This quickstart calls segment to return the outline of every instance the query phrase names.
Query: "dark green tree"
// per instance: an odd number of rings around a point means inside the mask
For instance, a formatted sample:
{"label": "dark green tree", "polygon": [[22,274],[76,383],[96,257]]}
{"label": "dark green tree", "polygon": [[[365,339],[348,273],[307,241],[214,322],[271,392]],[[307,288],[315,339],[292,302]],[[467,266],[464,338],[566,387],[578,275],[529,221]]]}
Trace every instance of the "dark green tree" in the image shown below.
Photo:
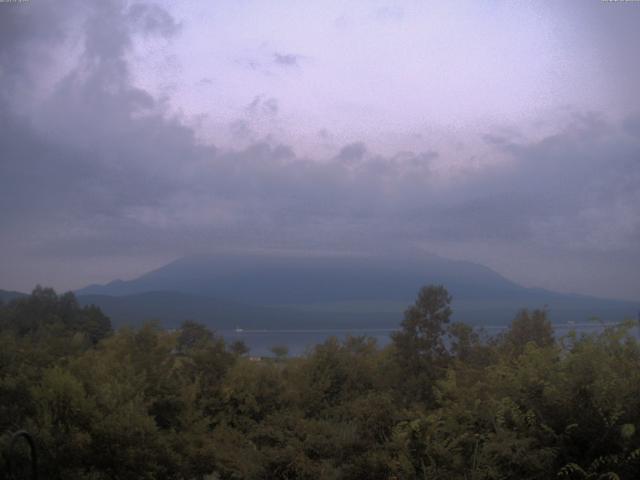
{"label": "dark green tree", "polygon": [[438,285],[430,285],[422,288],[419,292],[415,304],[408,308],[405,312],[400,331],[392,334],[392,341],[395,348],[395,354],[398,362],[405,375],[404,380],[405,392],[417,400],[431,401],[433,396],[433,384],[444,372],[448,355],[444,342],[445,327],[449,323],[452,312],[450,305],[452,298],[444,286]]}
{"label": "dark green tree", "polygon": [[271,347],[270,351],[274,354],[277,360],[282,360],[286,358],[289,353],[289,348],[285,345],[276,345],[272,347]]}
{"label": "dark green tree", "polygon": [[198,348],[202,348],[211,343],[214,337],[213,333],[204,325],[194,321],[188,320],[183,322],[180,328],[180,332],[178,338],[178,349],[183,352]]}
{"label": "dark green tree", "polygon": [[93,305],[81,307],[72,291],[58,296],[53,289],[37,286],[29,296],[13,300],[2,309],[5,310],[3,324],[20,336],[31,335],[47,336],[72,335],[79,332],[84,335],[94,345],[112,333],[111,320],[97,307]]}
{"label": "dark green tree", "polygon": [[251,350],[243,340],[235,340],[235,341],[231,343],[229,347],[231,352],[237,356],[241,356],[246,355]]}
{"label": "dark green tree", "polygon": [[530,313],[527,309],[523,309],[516,315],[504,337],[505,345],[513,354],[518,354],[522,353],[526,344],[532,342],[539,347],[547,347],[553,345],[555,341],[553,328],[548,318],[548,314],[546,309],[537,309]]}

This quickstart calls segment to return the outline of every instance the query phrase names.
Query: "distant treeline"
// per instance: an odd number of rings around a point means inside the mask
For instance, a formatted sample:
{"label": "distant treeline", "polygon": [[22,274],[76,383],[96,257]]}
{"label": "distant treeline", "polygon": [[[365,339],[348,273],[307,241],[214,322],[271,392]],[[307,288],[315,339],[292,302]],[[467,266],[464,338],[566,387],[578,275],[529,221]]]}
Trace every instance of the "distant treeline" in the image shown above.
{"label": "distant treeline", "polygon": [[[545,310],[521,311],[503,334],[489,337],[462,323],[451,323],[451,298],[443,286],[423,287],[388,346],[382,349],[369,337],[331,338],[302,357],[287,358],[285,349],[275,349],[276,358],[252,359],[241,342],[229,344],[204,326],[187,320],[178,331],[165,331],[155,324],[112,331],[110,321],[97,307],[81,307],[72,294],[57,295],[53,290],[37,287],[30,296],[0,305],[0,473],[6,473],[8,443],[12,433],[23,428],[35,435],[43,479],[448,479],[640,479],[640,344],[632,333],[636,325],[624,323],[595,334],[572,334],[556,339]],[[23,479],[28,472],[20,449],[15,459]]]}

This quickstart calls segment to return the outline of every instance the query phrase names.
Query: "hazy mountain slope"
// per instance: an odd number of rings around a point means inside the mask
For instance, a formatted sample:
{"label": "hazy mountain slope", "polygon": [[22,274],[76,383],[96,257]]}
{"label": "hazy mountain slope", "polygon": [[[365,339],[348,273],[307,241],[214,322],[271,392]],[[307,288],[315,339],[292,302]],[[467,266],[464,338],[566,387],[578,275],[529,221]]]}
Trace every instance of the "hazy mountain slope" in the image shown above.
{"label": "hazy mountain slope", "polygon": [[15,291],[11,291],[3,290],[0,289],[0,302],[4,302],[5,303],[17,298],[27,296],[27,294]]}
{"label": "hazy mountain slope", "polygon": [[[396,302],[372,301],[324,303],[271,306],[247,305],[177,292],[149,292],[125,296],[82,295],[78,297],[81,304],[96,304],[111,318],[114,326],[129,325],[138,325],[147,320],[158,320],[167,328],[175,328],[184,320],[195,320],[206,324],[215,329],[229,329],[240,327],[245,329],[394,328],[399,325],[404,310],[412,301]],[[492,299],[453,299],[453,319],[473,324],[489,326],[508,324],[520,308],[538,308],[548,304],[553,322],[562,323],[572,321],[579,323],[587,322],[591,317],[597,317],[605,321],[619,321],[633,316],[640,306],[632,303],[594,299],[556,298],[551,302],[549,297],[537,296],[498,300]]]}
{"label": "hazy mountain slope", "polygon": [[131,325],[139,325],[148,320],[158,320],[165,328],[176,328],[183,320],[193,320],[204,323],[215,329],[231,329],[240,327],[246,329],[321,328],[341,328],[347,326],[354,328],[396,325],[400,319],[398,313],[385,311],[372,313],[353,311],[320,311],[309,308],[294,308],[247,305],[177,292],[168,292],[164,291],[120,296],[94,295],[79,295],[78,300],[82,305],[94,304],[99,306],[111,319],[114,326]]}
{"label": "hazy mountain slope", "polygon": [[403,300],[412,299],[419,288],[426,283],[443,283],[455,295],[464,293],[465,297],[498,296],[518,291],[520,287],[487,268],[473,263],[453,261],[433,256],[418,259],[401,259],[347,258],[239,256],[219,257],[188,257],[180,259],[131,281],[116,281],[104,286],[93,285],[78,291],[79,294],[127,295],[151,291],[174,291],[223,298],[245,303],[264,304],[275,304],[329,302],[356,300]]}
{"label": "hazy mountain slope", "polygon": [[245,256],[212,256],[188,257],[180,259],[131,281],[118,281],[102,286],[94,285],[78,291],[85,301],[91,300],[113,316],[115,321],[155,317],[174,323],[180,319],[191,318],[223,328],[239,325],[244,328],[315,327],[351,327],[359,325],[392,327],[398,325],[404,310],[415,298],[416,293],[423,284],[443,283],[453,295],[454,319],[476,324],[497,325],[508,323],[520,308],[549,308],[553,322],[584,322],[595,315],[608,322],[636,316],[640,303],[595,298],[521,287],[482,265],[430,256],[415,259],[403,258],[399,259],[318,257],[273,257],[250,255]]}

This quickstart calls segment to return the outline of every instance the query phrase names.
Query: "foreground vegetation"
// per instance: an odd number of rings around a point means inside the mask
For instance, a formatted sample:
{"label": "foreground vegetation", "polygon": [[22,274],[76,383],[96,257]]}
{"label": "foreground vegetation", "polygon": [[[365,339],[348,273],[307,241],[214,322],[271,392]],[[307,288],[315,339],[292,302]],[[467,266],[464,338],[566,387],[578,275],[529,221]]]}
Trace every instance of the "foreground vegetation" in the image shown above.
{"label": "foreground vegetation", "polygon": [[521,312],[503,335],[488,339],[464,324],[450,324],[450,297],[442,286],[423,288],[389,347],[381,348],[370,338],[329,339],[301,358],[252,361],[241,344],[229,345],[202,325],[186,321],[178,331],[164,331],[154,324],[112,332],[108,319],[95,307],[80,307],[71,293],[59,296],[49,289],[37,288],[31,296],[0,306],[0,445],[4,453],[11,432],[24,427],[37,437],[44,478],[59,479],[549,479],[639,478],[640,467],[640,345],[633,334],[633,325],[625,324],[590,335],[571,334],[556,340],[545,311]]}

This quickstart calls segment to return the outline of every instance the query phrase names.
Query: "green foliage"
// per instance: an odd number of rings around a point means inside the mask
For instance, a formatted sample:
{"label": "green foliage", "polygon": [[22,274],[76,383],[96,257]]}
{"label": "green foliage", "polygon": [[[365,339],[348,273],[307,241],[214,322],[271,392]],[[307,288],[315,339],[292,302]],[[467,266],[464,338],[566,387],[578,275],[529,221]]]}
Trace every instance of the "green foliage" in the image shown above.
{"label": "green foliage", "polygon": [[250,351],[249,347],[246,344],[243,340],[237,340],[233,342],[232,342],[229,348],[232,353],[238,356],[241,356],[249,353]]}
{"label": "green foliage", "polygon": [[111,322],[98,307],[92,306],[80,307],[73,293],[69,292],[58,296],[53,289],[37,286],[30,296],[14,300],[8,304],[1,306],[0,325],[3,331],[11,331],[19,336],[28,336],[39,337],[69,335],[81,332],[93,345],[111,333]]}
{"label": "green foliage", "polygon": [[414,305],[408,308],[405,312],[400,331],[393,334],[392,338],[397,362],[403,373],[404,391],[408,397],[429,402],[433,401],[433,386],[435,381],[443,375],[447,360],[447,353],[444,343],[445,328],[449,321],[452,312],[450,305],[452,298],[443,286],[428,286],[421,289]]}
{"label": "green foliage", "polygon": [[632,334],[634,325],[626,324],[591,335],[570,334],[556,342],[545,311],[520,312],[504,335],[489,340],[465,324],[449,324],[451,298],[443,287],[426,287],[406,313],[402,328],[389,347],[381,348],[369,337],[330,338],[302,357],[249,359],[241,345],[230,346],[203,325],[186,321],[178,331],[166,331],[152,323],[111,333],[98,309],[80,308],[72,295],[57,296],[53,290],[38,288],[31,297],[0,306],[0,451],[5,452],[10,432],[25,427],[37,437],[45,478],[90,480],[115,479],[388,479],[634,479],[640,476],[640,343]]}
{"label": "green foliage", "polygon": [[540,347],[552,346],[555,342],[552,325],[548,318],[548,312],[545,310],[535,310],[531,313],[525,309],[519,312],[504,337],[505,346],[511,353],[516,355],[522,353],[527,344],[531,342]]}
{"label": "green foliage", "polygon": [[289,350],[287,346],[285,345],[276,345],[271,348],[271,352],[274,354],[277,359],[281,360],[287,357]]}

